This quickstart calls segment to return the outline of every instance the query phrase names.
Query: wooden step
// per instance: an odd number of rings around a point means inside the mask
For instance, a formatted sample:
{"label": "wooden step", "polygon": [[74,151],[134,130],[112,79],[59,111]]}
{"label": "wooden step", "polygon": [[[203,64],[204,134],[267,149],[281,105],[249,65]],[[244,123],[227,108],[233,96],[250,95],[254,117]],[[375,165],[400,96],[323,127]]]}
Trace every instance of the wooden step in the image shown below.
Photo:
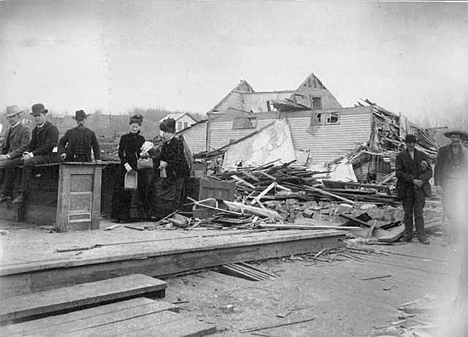
{"label": "wooden step", "polygon": [[0,335],[13,337],[28,336],[116,336],[120,335],[129,336],[203,336],[216,332],[215,326],[207,324],[181,314],[177,314],[179,308],[169,302],[144,298],[136,298],[128,300],[73,312],[6,326],[0,328]]}
{"label": "wooden step", "polygon": [[136,317],[122,321],[81,330],[68,333],[63,333],[59,336],[76,337],[85,337],[106,336],[110,337],[119,336],[156,336],[179,337],[193,337],[204,336],[216,332],[216,327],[211,324],[204,323],[184,315],[168,311],[163,311],[157,313]]}
{"label": "wooden step", "polygon": [[96,306],[141,296],[164,297],[167,284],[163,281],[147,276],[140,274],[131,275],[114,278],[62,288],[45,291],[24,295],[11,297],[3,300],[0,309],[0,325],[4,325],[33,319],[49,315],[62,313],[66,311],[78,310],[87,307]]}
{"label": "wooden step", "polygon": [[6,326],[0,328],[0,335],[17,336],[55,336],[114,323],[137,317],[164,311],[169,311],[178,312],[180,308],[166,301],[149,299],[142,297],[127,300],[73,312],[30,321]]}

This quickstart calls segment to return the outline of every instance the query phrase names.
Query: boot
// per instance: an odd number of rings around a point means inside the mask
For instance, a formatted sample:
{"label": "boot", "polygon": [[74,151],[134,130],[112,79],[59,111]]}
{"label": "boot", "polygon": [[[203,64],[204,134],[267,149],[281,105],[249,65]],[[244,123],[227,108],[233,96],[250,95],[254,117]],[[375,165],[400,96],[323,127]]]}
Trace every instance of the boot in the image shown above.
{"label": "boot", "polygon": [[418,240],[421,244],[427,245],[431,244],[430,243],[426,236],[420,236],[419,235]]}

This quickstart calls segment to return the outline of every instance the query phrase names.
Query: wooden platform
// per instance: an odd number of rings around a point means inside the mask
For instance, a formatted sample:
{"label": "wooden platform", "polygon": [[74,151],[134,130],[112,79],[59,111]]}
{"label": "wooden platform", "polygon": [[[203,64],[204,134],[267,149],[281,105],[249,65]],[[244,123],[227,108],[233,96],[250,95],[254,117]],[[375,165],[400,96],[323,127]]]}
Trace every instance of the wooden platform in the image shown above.
{"label": "wooden platform", "polygon": [[[27,228],[10,231],[8,235],[0,237],[1,252],[0,261],[0,298],[4,298],[121,276],[138,273],[150,276],[159,277],[232,263],[282,257],[310,252],[316,252],[323,248],[337,247],[345,237],[345,233],[337,231],[301,230],[274,231],[266,230],[168,230],[138,231],[121,227],[111,231],[98,230],[66,233],[54,233],[36,228]],[[112,224],[103,222],[102,226],[107,226]],[[73,249],[67,252],[58,251]]]}

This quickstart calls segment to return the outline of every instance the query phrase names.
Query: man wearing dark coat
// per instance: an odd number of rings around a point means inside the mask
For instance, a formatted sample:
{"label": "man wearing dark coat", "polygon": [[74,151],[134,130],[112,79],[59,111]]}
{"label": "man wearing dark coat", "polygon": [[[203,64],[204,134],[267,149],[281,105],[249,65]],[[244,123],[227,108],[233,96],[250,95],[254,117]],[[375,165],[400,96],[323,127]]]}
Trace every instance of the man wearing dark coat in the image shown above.
{"label": "man wearing dark coat", "polygon": [[13,195],[14,183],[16,176],[19,172],[18,168],[23,164],[22,173],[22,178],[18,196],[13,201],[13,203],[23,203],[34,166],[53,162],[52,151],[57,144],[59,133],[58,128],[46,120],[46,115],[48,111],[41,102],[33,105],[31,115],[33,115],[37,125],[33,130],[31,140],[28,146],[28,151],[23,152],[22,156],[10,161],[5,168],[5,178],[1,193],[2,193],[1,202],[11,199]]}
{"label": "man wearing dark coat", "polygon": [[459,219],[460,209],[467,206],[462,204],[466,196],[463,185],[467,177],[468,163],[468,159],[461,145],[461,141],[467,138],[467,133],[462,131],[452,130],[443,134],[452,141],[450,144],[439,149],[435,167],[434,179],[438,192],[442,194],[442,198],[444,218],[444,241],[447,243],[459,237],[461,222],[467,219]]}
{"label": "man wearing dark coat", "polygon": [[431,188],[429,181],[432,176],[432,170],[427,155],[422,152],[415,149],[416,139],[415,135],[406,135],[405,143],[407,147],[397,155],[395,167],[396,173],[398,194],[402,201],[404,213],[404,219],[405,231],[402,241],[411,242],[413,234],[413,216],[418,239],[422,244],[429,244],[426,233],[425,234],[423,211],[425,204],[425,197],[431,195]]}
{"label": "man wearing dark coat", "polygon": [[75,117],[72,117],[76,120],[77,126],[74,128],[66,131],[65,135],[59,140],[58,149],[59,154],[62,161],[71,162],[92,162],[92,156],[91,151],[92,149],[96,161],[100,161],[100,148],[95,133],[84,125],[87,117],[86,113],[83,110],[75,111]]}
{"label": "man wearing dark coat", "polygon": [[0,189],[3,184],[3,180],[5,171],[5,167],[10,161],[22,156],[23,153],[26,149],[30,141],[30,132],[28,128],[21,123],[21,118],[20,116],[22,112],[17,105],[7,107],[6,117],[10,126],[5,135],[3,145],[0,151]]}

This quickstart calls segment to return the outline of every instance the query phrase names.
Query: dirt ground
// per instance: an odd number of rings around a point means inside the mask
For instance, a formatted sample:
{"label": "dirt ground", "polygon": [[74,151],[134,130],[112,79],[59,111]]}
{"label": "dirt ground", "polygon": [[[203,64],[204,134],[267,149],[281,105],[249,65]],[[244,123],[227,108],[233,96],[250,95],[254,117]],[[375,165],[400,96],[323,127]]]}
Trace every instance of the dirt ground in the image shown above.
{"label": "dirt ground", "polygon": [[[416,241],[406,244],[397,243],[391,246],[359,245],[354,246],[378,251],[374,253],[352,254],[348,251],[343,254],[323,256],[324,261],[316,261],[307,256],[296,256],[253,263],[256,267],[277,275],[275,279],[256,282],[222,274],[214,269],[167,279],[168,285],[166,300],[176,303],[186,312],[203,321],[215,324],[218,330],[217,336],[404,336],[402,328],[428,322],[430,318],[416,316],[398,324],[404,314],[398,307],[414,300],[430,302],[435,306],[450,302],[456,295],[456,283],[459,264],[453,259],[461,249],[456,245],[443,247],[441,238],[432,236],[430,245],[426,246]],[[439,336],[433,330],[431,336]]]}

